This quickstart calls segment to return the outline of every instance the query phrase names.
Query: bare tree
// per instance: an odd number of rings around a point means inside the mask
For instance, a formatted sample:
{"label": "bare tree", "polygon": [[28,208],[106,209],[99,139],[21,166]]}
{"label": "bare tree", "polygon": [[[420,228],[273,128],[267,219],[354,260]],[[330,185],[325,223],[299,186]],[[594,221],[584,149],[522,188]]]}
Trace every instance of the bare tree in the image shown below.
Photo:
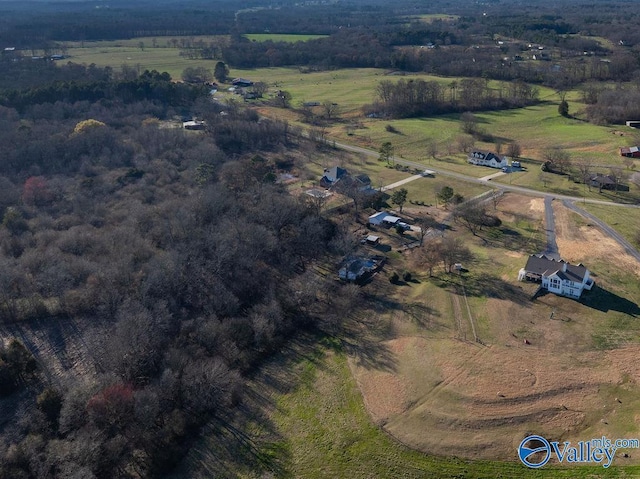
{"label": "bare tree", "polygon": [[478,132],[478,119],[473,113],[469,112],[464,112],[460,118],[462,131],[467,134],[474,135]]}
{"label": "bare tree", "polygon": [[420,265],[428,270],[429,277],[433,277],[433,269],[442,259],[442,252],[441,241],[435,238],[430,238],[424,242],[423,247],[417,250],[420,256],[418,261]]}
{"label": "bare tree", "polygon": [[421,247],[424,243],[424,240],[430,229],[436,228],[439,224],[436,219],[431,216],[427,214],[428,215],[422,216],[417,218],[416,222],[420,229],[419,237]]}
{"label": "bare tree", "polygon": [[506,151],[506,155],[512,158],[518,158],[522,155],[521,146],[516,142],[512,142],[508,144]]}
{"label": "bare tree", "polygon": [[469,249],[465,246],[460,238],[451,236],[443,238],[441,245],[441,259],[446,273],[450,273],[455,263],[465,263],[469,262],[473,259],[473,255]]}
{"label": "bare tree", "polygon": [[436,140],[435,139],[431,139],[427,141],[426,152],[427,154],[430,158],[437,159],[438,153],[438,144]]}
{"label": "bare tree", "polygon": [[456,141],[459,151],[463,152],[468,153],[474,148],[475,144],[475,140],[473,136],[469,135],[461,135],[457,137]]}
{"label": "bare tree", "polygon": [[339,113],[339,106],[335,103],[328,100],[324,102],[323,102],[322,106],[324,111],[324,115],[327,120],[331,120],[335,118]]}
{"label": "bare tree", "polygon": [[589,159],[582,159],[576,162],[576,166],[580,174],[580,178],[583,183],[587,185],[591,192],[591,183],[590,179],[592,170],[592,161]]}
{"label": "bare tree", "polygon": [[481,229],[487,216],[485,203],[475,202],[466,202],[468,203],[463,203],[457,206],[454,211],[454,217],[458,220],[475,236],[477,236],[477,232]]}
{"label": "bare tree", "polygon": [[557,147],[553,147],[551,148],[547,148],[543,153],[543,158],[547,161],[552,165],[552,169],[557,171],[562,174],[568,169],[571,163],[570,156],[568,152]]}
{"label": "bare tree", "polygon": [[500,203],[504,198],[505,197],[504,192],[505,191],[501,189],[497,189],[492,192],[491,199],[493,204],[494,210],[497,210],[497,208]]}
{"label": "bare tree", "polygon": [[614,182],[614,187],[616,192],[618,191],[621,184],[624,180],[625,175],[621,167],[611,167],[610,170],[609,175]]}

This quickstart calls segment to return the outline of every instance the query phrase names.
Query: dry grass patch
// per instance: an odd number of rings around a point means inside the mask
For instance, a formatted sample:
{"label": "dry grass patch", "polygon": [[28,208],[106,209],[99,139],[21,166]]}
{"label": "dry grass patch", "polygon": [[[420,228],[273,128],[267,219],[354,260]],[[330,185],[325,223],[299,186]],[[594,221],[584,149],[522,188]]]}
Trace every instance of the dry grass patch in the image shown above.
{"label": "dry grass patch", "polygon": [[[420,285],[379,290],[403,306],[378,317],[391,324],[375,337],[392,353],[394,368],[381,370],[350,360],[350,365],[372,418],[403,443],[430,453],[475,458],[511,460],[520,440],[528,433],[538,433],[554,439],[576,441],[605,434],[609,437],[634,437],[640,434],[635,415],[640,405],[640,379],[633,369],[631,358],[640,353],[632,316],[619,307],[633,300],[611,280],[598,282],[606,288],[600,292],[611,305],[598,307],[549,294],[530,300],[536,285],[516,282],[517,271],[525,262],[526,254],[521,250],[505,251],[498,246],[487,248],[481,239],[465,235],[480,259],[464,277],[441,276],[436,283],[422,275]],[[597,275],[610,258],[630,268],[632,260],[604,234],[556,202],[554,206],[560,255],[572,262],[581,261]],[[499,204],[496,212],[506,228],[536,234],[544,230],[544,204],[542,199],[509,194]],[[463,340],[457,328],[458,320],[466,329],[470,312],[484,344]],[[409,306],[417,304],[429,309],[430,322],[421,323],[408,314]],[[508,297],[482,287],[488,281],[510,291]],[[453,283],[467,286],[469,309]],[[502,283],[491,278],[496,272]],[[624,346],[619,349],[610,349],[611,345]]]}

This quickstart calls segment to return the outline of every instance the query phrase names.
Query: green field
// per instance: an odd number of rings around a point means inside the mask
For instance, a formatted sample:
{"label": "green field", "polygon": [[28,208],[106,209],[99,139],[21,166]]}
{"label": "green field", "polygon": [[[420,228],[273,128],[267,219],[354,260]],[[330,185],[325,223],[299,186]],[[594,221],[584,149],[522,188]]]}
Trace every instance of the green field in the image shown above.
{"label": "green field", "polygon": [[[467,461],[455,458],[455,450],[448,458],[426,455],[407,448],[392,439],[371,422],[339,341],[326,340],[323,346],[294,347],[294,358],[287,365],[279,364],[278,368],[286,367],[289,372],[285,377],[260,377],[252,386],[263,400],[271,403],[272,414],[253,425],[251,434],[244,441],[252,446],[243,453],[251,455],[238,464],[227,464],[226,474],[216,476],[252,479],[259,477],[300,478],[409,478],[466,479],[567,478],[623,478],[640,477],[640,467],[630,467],[546,467],[541,470],[526,469],[514,458],[513,462]],[[217,443],[207,440],[197,453],[190,455],[186,466],[194,477],[206,477],[208,461],[218,464],[229,451],[220,451]],[[272,471],[273,476],[258,476],[256,470],[248,467],[252,460],[261,465],[256,468],[265,472]],[[278,391],[278,384],[287,384],[286,392]]]}
{"label": "green field", "polygon": [[174,80],[180,80],[182,72],[188,67],[203,66],[213,70],[216,60],[192,60],[179,56],[179,50],[175,48],[160,47],[156,48],[127,46],[117,47],[104,47],[84,46],[86,47],[70,48],[68,52],[69,57],[67,61],[88,65],[93,64],[100,66],[110,66],[117,69],[125,64],[131,66],[139,65],[142,70],[156,70],[162,72],[168,72]]}
{"label": "green field", "polygon": [[579,204],[579,206],[602,220],[612,227],[623,236],[630,243],[638,248],[638,235],[640,232],[640,208],[628,208],[617,206],[605,206],[590,204]]}
{"label": "green field", "polygon": [[318,35],[290,34],[278,34],[265,33],[261,34],[246,34],[243,36],[252,41],[261,42],[267,41],[278,42],[287,42],[292,43],[311,40],[320,38],[324,38],[329,35]]}

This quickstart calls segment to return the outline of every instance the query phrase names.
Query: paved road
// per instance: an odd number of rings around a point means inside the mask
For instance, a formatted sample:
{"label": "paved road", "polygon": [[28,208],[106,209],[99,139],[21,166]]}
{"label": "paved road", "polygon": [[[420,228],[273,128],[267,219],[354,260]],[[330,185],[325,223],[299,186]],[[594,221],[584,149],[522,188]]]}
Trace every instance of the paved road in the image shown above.
{"label": "paved road", "polygon": [[636,249],[623,237],[616,231],[607,224],[592,214],[575,205],[573,201],[565,200],[562,202],[565,206],[596,224],[604,231],[621,245],[627,253],[635,258],[640,262],[640,252]]}
{"label": "paved road", "polygon": [[[564,205],[581,215],[591,220],[616,241],[633,257],[640,261],[640,252],[636,249],[618,233],[612,228],[596,217],[576,206],[573,202],[578,201],[585,203],[632,208],[640,208],[640,205],[620,204],[602,200],[598,200],[559,194],[550,195],[544,192],[517,186],[493,183],[489,177],[479,178],[445,170],[429,165],[429,169],[441,175],[459,179],[465,181],[488,186],[499,190],[515,192],[531,196],[545,197],[545,212],[547,240],[547,254],[559,256],[555,235],[555,225],[551,203],[555,199],[562,200]],[[341,143],[335,143],[336,146],[345,150],[363,154],[370,157],[379,157],[379,153],[365,148]],[[396,163],[416,168],[422,170],[426,168],[424,164],[399,158],[392,158]]]}
{"label": "paved road", "polygon": [[544,254],[550,258],[557,260],[561,259],[560,258],[556,240],[554,215],[552,205],[554,198],[551,196],[544,196],[545,212],[545,228],[547,241],[547,245]]}
{"label": "paved road", "polygon": [[[493,183],[489,177],[480,178],[446,170],[401,158],[395,157],[392,159],[397,164],[409,166],[417,169],[424,170],[426,166],[431,170],[440,175],[458,179],[468,182],[484,185],[493,188],[520,193],[531,196],[544,197],[550,194],[541,191],[512,185]],[[553,198],[561,200],[578,201],[592,204],[609,205],[613,205],[630,208],[640,208],[640,205],[612,203],[611,201],[599,200],[567,195],[553,194]],[[372,150],[356,146],[336,142],[335,146],[342,149],[366,155],[366,156],[378,158],[380,153]]]}

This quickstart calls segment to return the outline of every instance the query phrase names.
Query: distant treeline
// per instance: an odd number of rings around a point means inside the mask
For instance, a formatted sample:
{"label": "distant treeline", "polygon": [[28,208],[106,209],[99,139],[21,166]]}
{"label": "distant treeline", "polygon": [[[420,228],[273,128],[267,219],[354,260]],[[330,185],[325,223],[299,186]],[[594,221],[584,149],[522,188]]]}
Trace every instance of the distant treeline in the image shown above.
{"label": "distant treeline", "polygon": [[110,80],[108,71],[103,70],[103,76],[108,78],[96,81],[76,81],[56,82],[46,86],[23,89],[5,90],[0,90],[0,105],[21,111],[30,106],[44,103],[67,102],[71,103],[85,101],[94,102],[100,100],[118,101],[127,103],[139,101],[158,101],[170,106],[178,106],[191,104],[196,98],[206,95],[208,89],[203,86],[195,86],[182,83],[172,82],[169,74],[155,71],[146,71],[137,78],[129,80]]}

